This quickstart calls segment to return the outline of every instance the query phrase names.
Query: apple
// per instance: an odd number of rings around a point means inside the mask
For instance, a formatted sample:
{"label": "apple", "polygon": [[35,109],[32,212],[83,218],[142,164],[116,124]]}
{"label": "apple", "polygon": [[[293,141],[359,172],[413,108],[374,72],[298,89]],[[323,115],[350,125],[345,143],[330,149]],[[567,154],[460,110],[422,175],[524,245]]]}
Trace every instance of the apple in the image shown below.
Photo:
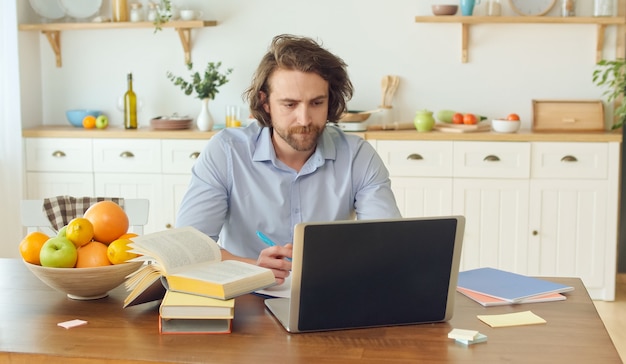
{"label": "apple", "polygon": [[66,268],[71,268],[75,266],[77,258],[77,250],[74,244],[70,240],[65,237],[54,237],[47,240],[42,247],[40,253],[40,259],[41,265],[45,267]]}
{"label": "apple", "polygon": [[58,237],[66,237],[66,234],[67,226],[68,225],[64,226],[58,231],[57,236]]}
{"label": "apple", "polygon": [[96,123],[95,121],[96,127],[96,128],[100,129],[104,129],[108,127],[108,118],[106,115],[102,114],[96,118]]}

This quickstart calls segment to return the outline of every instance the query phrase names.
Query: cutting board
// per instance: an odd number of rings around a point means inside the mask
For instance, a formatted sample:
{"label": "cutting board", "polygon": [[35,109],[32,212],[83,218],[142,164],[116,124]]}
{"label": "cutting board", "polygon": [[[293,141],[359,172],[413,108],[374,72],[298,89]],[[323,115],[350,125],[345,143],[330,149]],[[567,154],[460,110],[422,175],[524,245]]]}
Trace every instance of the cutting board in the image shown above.
{"label": "cutting board", "polygon": [[490,131],[491,127],[490,123],[481,123],[474,125],[456,124],[438,123],[434,126],[434,130],[441,131],[441,132],[458,133],[481,132],[485,132]]}

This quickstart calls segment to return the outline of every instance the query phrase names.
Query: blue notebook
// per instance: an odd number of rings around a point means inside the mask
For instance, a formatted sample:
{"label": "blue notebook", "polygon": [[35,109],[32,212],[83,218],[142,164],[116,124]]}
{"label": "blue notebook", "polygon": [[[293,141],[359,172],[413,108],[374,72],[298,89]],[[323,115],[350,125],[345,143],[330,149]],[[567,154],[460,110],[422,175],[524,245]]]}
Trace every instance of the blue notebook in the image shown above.
{"label": "blue notebook", "polygon": [[560,293],[572,291],[573,287],[549,281],[492,268],[479,268],[471,270],[459,272],[457,286],[464,289],[493,297],[515,303],[534,296],[552,293]]}

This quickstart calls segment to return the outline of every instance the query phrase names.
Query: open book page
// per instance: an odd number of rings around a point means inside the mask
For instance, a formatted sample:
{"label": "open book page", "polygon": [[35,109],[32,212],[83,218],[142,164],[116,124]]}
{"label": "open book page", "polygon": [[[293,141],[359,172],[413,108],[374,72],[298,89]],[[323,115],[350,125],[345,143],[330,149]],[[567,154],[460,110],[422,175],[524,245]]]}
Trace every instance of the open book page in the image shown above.
{"label": "open book page", "polygon": [[273,297],[290,298],[291,294],[291,280],[292,275],[289,275],[282,284],[278,284],[265,289],[259,290],[254,292],[261,295]]}
{"label": "open book page", "polygon": [[172,270],[168,277],[174,275],[179,277],[183,277],[206,281],[222,285],[259,276],[259,274],[266,272],[268,269],[251,264],[246,263],[233,260],[227,260],[221,262],[212,264],[198,263]]}
{"label": "open book page", "polygon": [[148,234],[133,238],[133,243],[129,244],[132,252],[142,255],[134,260],[155,260],[158,264],[162,266],[164,271],[168,273],[178,267],[186,266],[201,262],[217,262],[221,261],[221,254],[219,245],[211,238],[203,233],[192,227],[184,227]]}

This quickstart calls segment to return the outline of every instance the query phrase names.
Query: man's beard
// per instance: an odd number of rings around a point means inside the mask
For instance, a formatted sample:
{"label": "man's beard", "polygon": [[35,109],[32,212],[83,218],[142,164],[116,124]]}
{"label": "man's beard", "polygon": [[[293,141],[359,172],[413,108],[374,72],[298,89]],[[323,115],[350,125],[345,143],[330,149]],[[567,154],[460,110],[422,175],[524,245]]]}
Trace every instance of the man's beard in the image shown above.
{"label": "man's beard", "polygon": [[[311,151],[316,147],[318,140],[323,131],[323,127],[320,127],[311,125],[309,126],[298,126],[289,128],[286,130],[274,127],[274,130],[281,139],[282,139],[295,150],[300,152]],[[306,132],[305,136],[301,135]]]}

